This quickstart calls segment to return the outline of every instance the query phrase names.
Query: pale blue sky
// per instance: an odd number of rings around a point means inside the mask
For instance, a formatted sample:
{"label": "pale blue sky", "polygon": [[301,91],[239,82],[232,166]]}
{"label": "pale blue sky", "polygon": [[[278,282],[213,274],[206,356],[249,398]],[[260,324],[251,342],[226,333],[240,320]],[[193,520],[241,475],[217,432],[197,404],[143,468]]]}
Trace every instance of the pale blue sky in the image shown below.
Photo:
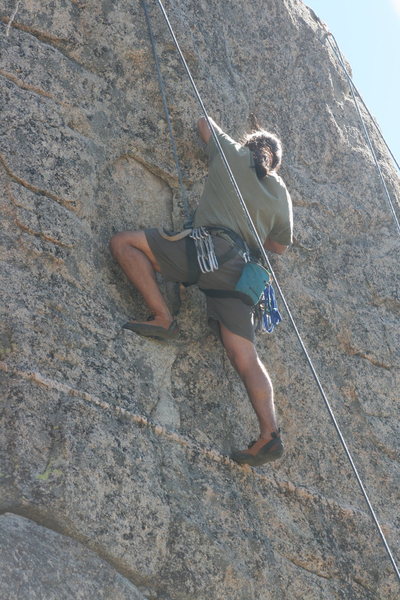
{"label": "pale blue sky", "polygon": [[370,111],[377,121],[385,138],[398,162],[400,162],[400,120],[399,116],[400,98],[400,0],[304,0],[305,4],[314,10],[318,17],[327,24],[330,31],[336,38],[342,52],[351,65],[353,74],[353,80]]}

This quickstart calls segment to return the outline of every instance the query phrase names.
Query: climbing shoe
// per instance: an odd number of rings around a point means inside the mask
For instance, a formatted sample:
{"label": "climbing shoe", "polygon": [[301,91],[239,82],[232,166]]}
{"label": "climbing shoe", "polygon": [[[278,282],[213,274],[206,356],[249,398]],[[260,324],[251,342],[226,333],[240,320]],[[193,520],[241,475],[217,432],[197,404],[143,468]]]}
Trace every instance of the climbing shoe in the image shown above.
{"label": "climbing shoe", "polygon": [[161,340],[165,340],[174,339],[179,335],[179,331],[178,326],[176,320],[174,320],[167,329],[163,327],[154,325],[147,322],[140,322],[130,321],[124,324],[123,327],[124,329],[128,329],[141,336],[153,338]]}
{"label": "climbing shoe", "polygon": [[230,458],[240,464],[247,464],[253,466],[259,466],[272,461],[278,459],[282,456],[284,449],[280,436],[280,430],[277,432],[272,432],[272,439],[268,442],[263,439],[251,442],[247,450],[233,452]]}

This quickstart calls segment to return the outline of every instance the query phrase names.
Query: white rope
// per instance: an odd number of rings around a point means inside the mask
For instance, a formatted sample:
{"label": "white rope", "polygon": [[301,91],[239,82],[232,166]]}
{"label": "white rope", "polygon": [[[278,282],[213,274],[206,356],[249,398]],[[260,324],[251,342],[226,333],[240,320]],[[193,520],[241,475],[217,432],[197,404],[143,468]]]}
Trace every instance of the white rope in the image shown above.
{"label": "white rope", "polygon": [[166,88],[162,74],[154,36],[146,0],[142,0],[142,4],[145,16],[149,34],[157,76],[159,86],[170,139],[172,151],[175,163],[183,208],[184,218],[184,226],[185,228],[190,221],[190,209],[183,180],[183,176],[174,135],[168,104],[167,97]]}
{"label": "white rope", "polygon": [[[355,92],[356,91],[358,95],[358,91],[355,87],[354,84],[345,64],[343,57],[336,39],[331,32],[328,31],[325,36],[338,59],[344,71],[350,86],[350,89],[366,140],[372,155],[376,167],[391,211],[396,225],[398,234],[400,235],[400,222],[395,210],[394,204],[385,181],[385,179],[380,165],[377,158],[376,153],[369,134],[356,97]],[[397,162],[385,141],[383,140],[397,166],[398,166]],[[373,119],[373,121],[379,133],[381,133],[379,128]],[[334,41],[334,46],[331,41],[331,37]]]}
{"label": "white rope", "polygon": [[21,0],[17,0],[14,12],[12,14],[8,22],[8,23],[5,34],[7,38],[9,35],[12,24],[17,14]]}

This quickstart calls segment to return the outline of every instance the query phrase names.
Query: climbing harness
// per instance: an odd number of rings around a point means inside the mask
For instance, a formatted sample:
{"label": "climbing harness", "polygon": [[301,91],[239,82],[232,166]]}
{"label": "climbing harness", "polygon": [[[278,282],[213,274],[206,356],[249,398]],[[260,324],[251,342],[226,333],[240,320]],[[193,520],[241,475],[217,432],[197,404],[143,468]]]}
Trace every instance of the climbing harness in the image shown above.
{"label": "climbing harness", "polygon": [[266,268],[257,262],[249,258],[249,254],[245,254],[245,263],[240,277],[233,290],[206,289],[201,287],[199,289],[208,296],[220,298],[237,298],[246,304],[252,307],[252,317],[255,330],[256,333],[272,333],[274,329],[282,320],[277,304],[272,282],[272,275]]}
{"label": "climbing harness", "polygon": [[[192,230],[189,236],[194,242],[198,267],[196,280],[192,283],[197,283],[201,273],[207,273],[215,271],[226,262],[238,254],[242,257],[244,264],[241,274],[233,290],[224,290],[199,288],[202,292],[211,297],[228,298],[237,298],[252,307],[253,317],[256,333],[272,333],[275,327],[282,319],[279,312],[272,284],[272,276],[269,271],[252,257],[246,242],[235,232],[227,228],[213,227],[200,227]],[[227,238],[234,244],[230,249],[217,259],[211,234]],[[189,262],[193,259],[189,250],[187,253]]]}
{"label": "climbing harness", "polygon": [[[328,42],[339,61],[343,69],[350,86],[350,89],[366,140],[369,147],[376,167],[392,214],[399,234],[400,236],[400,223],[394,207],[394,204],[385,181],[373,144],[364,120],[357,100],[356,93],[360,96],[347,69],[344,59],[336,39],[331,32],[327,31],[324,37]],[[370,112],[368,111],[369,114],[391,155],[398,168],[400,168],[396,160],[386,142],[379,128],[376,124]],[[362,101],[364,105],[366,104]]]}
{"label": "climbing harness", "polygon": [[261,255],[271,274],[275,281],[280,296],[283,302],[299,343],[306,358],[314,378],[334,426],[345,452],[363,495],[373,520],[397,576],[400,582],[400,573],[380,524],[370,501],[367,493],[342,433],[336,419],[326,394],[293,317],[285,297],[275,275],[265,250],[257,232],[248,210],[217,136],[209,117],[202,99],[199,93],[170,22],[161,0],[156,0],[162,13],[172,38],[181,61],[192,86],[195,95],[200,105],[216,145],[229,176],[231,182],[249,224],[251,230],[261,251]]}
{"label": "climbing harness", "polygon": [[[234,230],[221,226],[204,226],[191,229],[187,229],[175,234],[170,235],[159,229],[160,236],[169,241],[178,241],[186,238],[186,255],[188,264],[189,276],[188,281],[182,283],[185,287],[198,283],[201,275],[215,271],[229,260],[240,254],[244,264],[241,275],[233,290],[222,290],[200,287],[199,289],[208,296],[223,298],[237,298],[252,307],[254,325],[256,333],[272,333],[276,325],[280,323],[282,318],[279,312],[272,283],[272,274],[251,255],[248,245]],[[216,257],[212,235],[220,237],[230,242],[230,248],[218,258]]]}

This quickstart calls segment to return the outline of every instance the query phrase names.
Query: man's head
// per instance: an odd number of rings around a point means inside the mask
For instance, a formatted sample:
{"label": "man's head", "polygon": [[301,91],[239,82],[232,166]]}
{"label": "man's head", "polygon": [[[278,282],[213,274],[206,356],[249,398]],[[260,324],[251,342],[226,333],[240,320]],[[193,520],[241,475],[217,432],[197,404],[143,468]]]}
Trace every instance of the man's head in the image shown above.
{"label": "man's head", "polygon": [[281,165],[282,155],[282,146],[278,137],[270,132],[261,129],[250,134],[246,135],[242,143],[243,146],[248,147],[253,154],[257,176],[261,179],[267,176],[269,173],[278,171]]}

